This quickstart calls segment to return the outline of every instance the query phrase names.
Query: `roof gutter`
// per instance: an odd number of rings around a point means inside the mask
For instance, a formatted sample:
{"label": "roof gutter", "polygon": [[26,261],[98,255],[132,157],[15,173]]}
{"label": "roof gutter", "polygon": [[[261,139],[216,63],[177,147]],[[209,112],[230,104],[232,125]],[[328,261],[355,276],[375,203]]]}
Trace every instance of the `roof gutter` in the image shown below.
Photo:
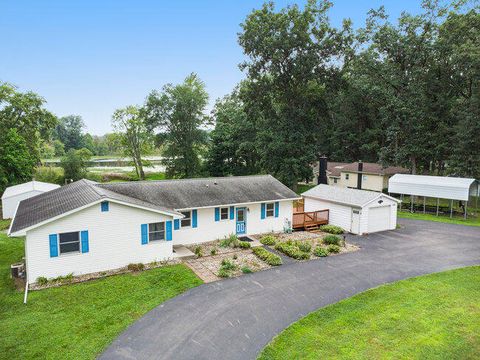
{"label": "roof gutter", "polygon": [[302,197],[301,196],[294,198],[282,199],[278,199],[266,200],[249,202],[239,203],[219,204],[206,206],[198,207],[177,208],[174,209],[177,211],[185,211],[195,209],[203,209],[221,207],[235,206],[242,205],[248,205],[262,203],[280,201],[278,202],[287,201],[293,201],[302,199]]}

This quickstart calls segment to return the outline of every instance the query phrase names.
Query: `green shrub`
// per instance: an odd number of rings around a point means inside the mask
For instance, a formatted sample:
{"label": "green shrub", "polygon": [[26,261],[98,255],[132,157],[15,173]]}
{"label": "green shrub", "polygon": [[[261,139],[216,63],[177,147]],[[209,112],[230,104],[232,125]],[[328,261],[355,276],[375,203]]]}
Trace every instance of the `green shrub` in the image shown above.
{"label": "green shrub", "polygon": [[218,276],[223,278],[227,278],[230,277],[230,273],[229,271],[222,268],[220,268],[218,272]]}
{"label": "green shrub", "polygon": [[230,261],[231,260],[225,258],[225,259],[222,260],[220,269],[223,269],[227,271],[233,271],[237,269],[237,265],[236,265]]}
{"label": "green shrub", "polygon": [[217,254],[217,249],[216,248],[212,248],[210,251],[210,253],[212,256]]}
{"label": "green shrub", "polygon": [[277,266],[282,264],[282,260],[280,256],[277,255],[272,253],[261,247],[256,247],[252,249],[252,252],[259,258],[268,264],[272,266]]}
{"label": "green shrub", "polygon": [[127,269],[131,271],[140,271],[144,270],[145,267],[143,263],[132,263],[127,265]]}
{"label": "green shrub", "polygon": [[339,236],[335,235],[326,235],[322,240],[324,244],[329,245],[340,245],[342,239]]}
{"label": "green shrub", "polygon": [[247,266],[245,266],[241,268],[242,273],[246,274],[254,272]]}
{"label": "green shrub", "polygon": [[48,284],[48,279],[45,277],[41,276],[39,277],[38,277],[36,281],[38,285],[43,286],[47,284]]}
{"label": "green shrub", "polygon": [[62,185],[64,182],[64,172],[63,168],[59,167],[41,166],[35,168],[34,174],[35,180]]}
{"label": "green shrub", "polygon": [[340,251],[340,247],[337,245],[330,245],[327,247],[327,251],[330,253],[339,253]]}
{"label": "green shrub", "polygon": [[317,246],[314,251],[314,255],[318,257],[324,257],[328,256],[328,251],[325,249],[319,246]]}
{"label": "green shrub", "polygon": [[203,256],[203,252],[202,247],[197,245],[196,247],[195,245],[194,252],[197,257],[201,257]]}
{"label": "green shrub", "polygon": [[337,235],[345,233],[344,232],[344,231],[341,227],[333,225],[322,225],[324,226],[320,226],[320,230],[331,234],[337,234]]}
{"label": "green shrub", "polygon": [[288,256],[298,260],[305,260],[310,258],[310,253],[304,252],[300,250],[297,246],[293,244],[283,243],[278,243],[275,247],[275,249],[283,253]]}
{"label": "green shrub", "polygon": [[310,253],[311,251],[312,246],[310,242],[305,241],[305,242],[298,241],[297,244],[298,249],[303,252]]}
{"label": "green shrub", "polygon": [[219,245],[222,247],[226,248],[227,247],[237,247],[239,242],[238,237],[234,234],[232,234],[228,236],[221,240]]}
{"label": "green shrub", "polygon": [[238,247],[242,249],[250,249],[251,247],[251,246],[250,242],[246,241],[239,241],[238,243]]}
{"label": "green shrub", "polygon": [[274,236],[270,235],[265,235],[267,236],[263,236],[260,240],[260,242],[264,245],[272,246],[276,244],[276,238]]}

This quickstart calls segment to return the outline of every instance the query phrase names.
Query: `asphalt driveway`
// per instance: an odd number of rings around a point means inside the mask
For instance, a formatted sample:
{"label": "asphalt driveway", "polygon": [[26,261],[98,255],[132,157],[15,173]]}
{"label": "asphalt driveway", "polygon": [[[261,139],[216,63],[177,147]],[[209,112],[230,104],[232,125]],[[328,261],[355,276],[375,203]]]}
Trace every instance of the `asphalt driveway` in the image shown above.
{"label": "asphalt driveway", "polygon": [[155,308],[121,334],[99,358],[104,359],[254,359],[264,346],[277,334],[290,324],[314,310],[378,285],[414,276],[465,266],[480,264],[480,228],[457,225],[400,219],[398,223],[405,225],[402,229],[369,235],[364,237],[350,237],[350,241],[362,247],[360,251],[303,263],[297,262],[265,271],[203,285],[193,289]]}

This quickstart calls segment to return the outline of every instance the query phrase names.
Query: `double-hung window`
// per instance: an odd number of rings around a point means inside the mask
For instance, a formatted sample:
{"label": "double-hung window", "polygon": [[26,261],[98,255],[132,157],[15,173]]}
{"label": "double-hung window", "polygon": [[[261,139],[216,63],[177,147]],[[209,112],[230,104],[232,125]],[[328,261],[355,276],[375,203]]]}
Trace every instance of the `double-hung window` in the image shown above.
{"label": "double-hung window", "polygon": [[227,207],[222,207],[220,210],[220,219],[223,220],[228,220],[229,218],[229,208]]}
{"label": "double-hung window", "polygon": [[181,219],[181,226],[182,228],[186,227],[190,227],[191,225],[191,211],[183,211],[181,212],[185,217]]}
{"label": "double-hung window", "polygon": [[266,217],[273,217],[274,215],[274,203],[267,203],[266,206]]}
{"label": "double-hung window", "polygon": [[149,238],[149,242],[154,241],[166,240],[165,239],[165,222],[160,222],[156,223],[151,223],[147,226],[149,226],[149,232],[148,236]]}
{"label": "double-hung window", "polygon": [[70,232],[66,233],[60,233],[59,236],[59,246],[60,254],[62,254],[74,252],[80,252],[80,239],[79,232]]}

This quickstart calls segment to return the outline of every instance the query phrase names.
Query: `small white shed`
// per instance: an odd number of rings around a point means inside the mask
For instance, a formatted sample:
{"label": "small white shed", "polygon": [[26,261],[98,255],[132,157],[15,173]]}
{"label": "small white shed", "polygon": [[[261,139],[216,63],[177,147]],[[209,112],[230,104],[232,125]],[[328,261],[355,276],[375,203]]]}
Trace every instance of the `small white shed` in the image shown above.
{"label": "small white shed", "polygon": [[20,201],[30,198],[37,195],[60,187],[59,185],[37,181],[34,180],[29,182],[17,185],[12,186],[7,188],[6,189],[2,196],[2,217],[5,219],[14,217],[17,206]]}
{"label": "small white shed", "polygon": [[332,186],[322,184],[315,187],[302,194],[304,201],[304,206],[305,212],[329,209],[329,223],[338,226],[351,233],[359,235],[376,232],[395,229],[397,224],[397,206],[400,201],[390,196],[377,192]]}

